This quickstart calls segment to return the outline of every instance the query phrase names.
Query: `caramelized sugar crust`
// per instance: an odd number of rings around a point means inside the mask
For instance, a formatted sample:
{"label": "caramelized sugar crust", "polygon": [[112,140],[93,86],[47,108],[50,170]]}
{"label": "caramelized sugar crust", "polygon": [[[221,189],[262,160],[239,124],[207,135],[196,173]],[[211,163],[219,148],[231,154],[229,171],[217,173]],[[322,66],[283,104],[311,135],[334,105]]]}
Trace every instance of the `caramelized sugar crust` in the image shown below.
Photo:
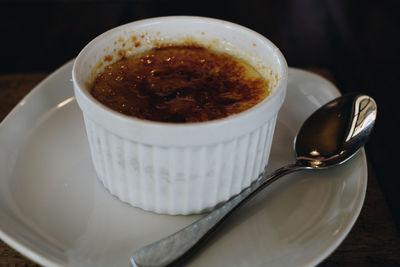
{"label": "caramelized sugar crust", "polygon": [[262,78],[256,70],[245,62],[226,54],[218,53],[203,47],[192,45],[170,45],[162,47],[155,48],[143,54],[123,59],[106,67],[103,73],[96,78],[91,90],[91,94],[102,103],[112,109],[124,114],[142,119],[163,122],[173,122],[177,123],[190,122],[199,122],[217,119],[241,112],[255,105],[264,99],[268,94],[268,81]]}

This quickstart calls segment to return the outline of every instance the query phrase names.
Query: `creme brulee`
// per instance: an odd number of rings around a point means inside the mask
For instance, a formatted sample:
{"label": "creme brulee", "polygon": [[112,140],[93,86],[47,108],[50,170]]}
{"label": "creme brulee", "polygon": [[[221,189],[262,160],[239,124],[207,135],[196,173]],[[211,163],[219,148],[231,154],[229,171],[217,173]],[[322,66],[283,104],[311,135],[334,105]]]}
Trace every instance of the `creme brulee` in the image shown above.
{"label": "creme brulee", "polygon": [[152,49],[144,53],[120,60],[106,67],[103,73],[98,76],[92,86],[91,93],[97,100],[112,109],[127,115],[147,120],[163,122],[199,122],[217,119],[241,112],[250,108],[260,102],[269,94],[269,83],[255,69],[244,61],[223,53],[218,53],[203,47],[192,45],[171,45]]}

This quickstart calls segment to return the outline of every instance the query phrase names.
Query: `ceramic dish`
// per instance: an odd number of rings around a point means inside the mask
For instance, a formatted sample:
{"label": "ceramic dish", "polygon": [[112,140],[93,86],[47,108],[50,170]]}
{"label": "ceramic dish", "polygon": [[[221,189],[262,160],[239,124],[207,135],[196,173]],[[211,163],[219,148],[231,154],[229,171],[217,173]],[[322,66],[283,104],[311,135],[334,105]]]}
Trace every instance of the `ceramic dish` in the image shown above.
{"label": "ceramic dish", "polygon": [[[174,216],[154,214],[123,203],[108,193],[98,180],[91,162],[88,144],[81,113],[73,97],[71,77],[72,62],[69,62],[51,75],[22,100],[0,125],[0,238],[17,250],[38,263],[47,266],[129,266],[129,258],[134,250],[176,231],[195,220],[198,216]],[[344,165],[332,169],[318,172],[303,172],[290,175],[275,183],[225,225],[221,231],[187,266],[309,266],[316,265],[329,255],[343,240],[353,225],[363,204],[367,181],[366,154],[362,151]],[[333,85],[316,75],[296,69],[290,69],[287,97],[279,114],[268,169],[272,170],[293,160],[293,137],[305,118],[321,105],[340,94]]]}
{"label": "ceramic dish", "polygon": [[[131,205],[159,213],[170,214],[186,214],[199,213],[211,208],[235,195],[254,181],[264,169],[268,162],[277,114],[285,97],[287,81],[287,64],[279,49],[265,37],[245,27],[225,21],[201,17],[171,16],[137,21],[120,26],[102,34],[90,42],[79,54],[75,61],[72,72],[75,97],[83,113],[93,164],[99,179],[112,194]],[[215,50],[219,50],[242,59],[251,64],[264,79],[268,80],[270,94],[262,101],[249,109],[227,117],[199,123],[164,123],[130,117],[110,109],[96,100],[89,92],[88,84],[103,70],[105,66],[119,59],[118,55],[134,55],[161,45],[183,43],[187,38],[205,47],[210,46]],[[136,41],[140,39],[140,46],[136,47]],[[112,57],[110,63],[104,59]]]}

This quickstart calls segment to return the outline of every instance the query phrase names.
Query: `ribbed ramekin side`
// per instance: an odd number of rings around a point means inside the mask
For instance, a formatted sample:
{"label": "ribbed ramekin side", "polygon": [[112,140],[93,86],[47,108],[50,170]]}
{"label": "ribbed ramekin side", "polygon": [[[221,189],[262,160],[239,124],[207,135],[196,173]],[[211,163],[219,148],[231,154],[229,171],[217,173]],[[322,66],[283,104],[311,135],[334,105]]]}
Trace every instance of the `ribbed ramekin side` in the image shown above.
{"label": "ribbed ramekin side", "polygon": [[274,133],[277,117],[277,115],[276,115],[270,119],[267,124],[266,123],[263,127],[262,134],[264,131],[266,136],[263,147],[260,143],[260,145],[262,152],[263,150],[263,155],[262,155],[260,167],[259,167],[258,171],[259,175],[262,171],[263,173],[269,161],[270,152],[272,144]]}
{"label": "ribbed ramekin side", "polygon": [[138,177],[139,172],[137,159],[135,160],[138,154],[137,144],[131,142],[116,135],[111,133],[90,119],[91,118],[84,117],[85,121],[86,131],[87,132],[92,159],[93,164],[98,178],[111,193],[121,199],[122,201],[127,202],[135,206],[141,206],[140,181],[137,179],[131,179],[131,177]]}
{"label": "ribbed ramekin side", "polygon": [[[189,195],[185,196],[185,192],[191,183],[189,181],[194,173],[190,170],[184,178],[183,172],[184,167],[191,160],[190,152],[185,154],[180,151],[173,153],[178,148],[171,148],[142,144],[120,137],[108,131],[89,118],[84,117],[85,121],[86,130],[88,137],[92,160],[97,176],[107,190],[122,201],[143,209],[160,213],[177,214],[188,213],[187,210],[193,210],[193,207],[186,207],[185,213],[185,202],[189,202]],[[185,164],[181,164],[183,159],[185,159]],[[187,200],[183,201],[183,195]],[[196,156],[193,160],[197,161]]]}
{"label": "ribbed ramekin side", "polygon": [[[244,188],[250,185],[263,172],[268,161],[276,119],[276,115],[260,127],[247,134],[226,142],[195,149],[191,148],[186,153],[186,157],[191,159],[191,163],[195,162],[197,166],[191,166],[196,170],[190,176],[184,176],[186,185],[186,193],[182,200],[190,205],[179,212],[184,214],[197,213],[211,208],[217,204],[227,200],[234,195],[238,193]],[[188,165],[188,162],[183,163]]]}
{"label": "ribbed ramekin side", "polygon": [[105,160],[102,153],[103,152],[103,148],[102,141],[99,137],[98,131],[100,130],[98,126],[89,118],[85,116],[84,115],[84,119],[86,130],[86,132],[88,137],[91,156],[94,168],[98,177],[100,181],[104,184],[105,166],[104,162]]}
{"label": "ribbed ramekin side", "polygon": [[264,125],[243,136],[221,143],[202,146],[184,147],[169,147],[141,144],[120,137],[110,132],[91,120],[85,117],[85,121],[93,162],[98,178],[111,193],[123,201],[140,208],[160,213],[175,214],[183,214],[198,213],[208,209],[238,193],[256,179],[264,169],[268,159],[276,117],[273,118]]}
{"label": "ribbed ramekin side", "polygon": [[221,171],[222,175],[214,178],[220,179],[218,190],[217,203],[227,200],[232,196],[239,193],[243,189],[251,184],[262,172],[268,162],[268,157],[271,147],[274,126],[275,128],[276,117],[269,119],[265,124],[249,133],[224,144],[224,150],[219,161],[222,161]]}

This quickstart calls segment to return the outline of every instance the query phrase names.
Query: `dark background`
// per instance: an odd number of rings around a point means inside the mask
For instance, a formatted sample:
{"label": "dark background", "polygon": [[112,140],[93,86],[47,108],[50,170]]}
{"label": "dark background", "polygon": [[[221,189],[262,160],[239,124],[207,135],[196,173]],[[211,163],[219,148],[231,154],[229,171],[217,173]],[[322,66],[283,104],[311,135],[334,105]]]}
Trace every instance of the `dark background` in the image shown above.
{"label": "dark background", "polygon": [[398,170],[400,166],[399,147],[399,83],[400,44],[398,36],[400,32],[400,1],[395,0],[391,1],[299,0],[275,1],[238,0],[224,1],[209,0],[193,1],[174,0],[90,1],[0,1],[0,74],[15,73],[50,72],[77,55],[80,50],[92,39],[106,30],[125,23],[144,18],[169,15],[197,15],[223,19],[244,25],[264,35],[276,44],[284,54],[290,66],[308,69],[321,68],[330,72],[335,83],[342,93],[358,91],[368,94],[375,98],[378,105],[378,119],[374,133],[366,148],[368,157],[399,230],[400,226],[400,178]]}

